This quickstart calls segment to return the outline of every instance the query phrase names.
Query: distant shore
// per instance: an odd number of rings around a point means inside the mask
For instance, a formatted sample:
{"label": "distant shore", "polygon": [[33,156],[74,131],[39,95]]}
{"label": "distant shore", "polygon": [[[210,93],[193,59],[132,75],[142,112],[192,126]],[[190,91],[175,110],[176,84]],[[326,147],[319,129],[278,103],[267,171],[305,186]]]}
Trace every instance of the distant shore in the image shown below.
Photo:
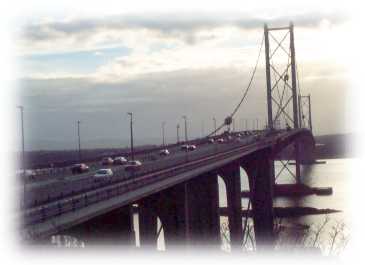
{"label": "distant shore", "polygon": [[[335,135],[327,135],[315,136],[316,143],[315,156],[316,159],[333,159],[350,158],[355,157],[351,143],[352,139],[354,139],[354,134],[337,134]],[[61,167],[61,166],[78,162],[78,150],[39,150],[37,151],[30,151],[26,152],[26,167],[30,169],[35,168],[53,167]],[[102,156],[111,156],[115,154],[129,153],[129,147],[125,147],[123,148],[109,148],[87,149],[82,150],[83,161],[87,162],[98,159]],[[151,149],[158,147],[157,145],[136,146],[136,150]],[[20,158],[20,153],[16,153],[15,157]]]}

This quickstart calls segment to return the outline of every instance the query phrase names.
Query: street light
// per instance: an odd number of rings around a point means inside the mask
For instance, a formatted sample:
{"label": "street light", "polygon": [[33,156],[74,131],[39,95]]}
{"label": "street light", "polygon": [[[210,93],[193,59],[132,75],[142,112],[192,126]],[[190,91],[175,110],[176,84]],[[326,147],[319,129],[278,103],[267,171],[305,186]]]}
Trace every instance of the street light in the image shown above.
{"label": "street light", "polygon": [[216,124],[216,119],[217,118],[213,117],[214,125],[214,136],[216,136],[216,129],[217,131]]}
{"label": "street light", "polygon": [[[186,145],[188,140],[187,133],[187,117],[185,115],[181,117],[184,119],[185,125],[185,143]],[[185,161],[187,164],[188,160],[188,146],[186,146],[185,153]]]}
{"label": "street light", "polygon": [[165,147],[165,122],[162,122],[162,133],[163,147]]}
{"label": "street light", "polygon": [[204,121],[203,119],[202,121],[202,138],[203,138],[205,134]]}
{"label": "street light", "polygon": [[133,140],[133,113],[129,112],[126,114],[130,115],[130,132],[131,148],[131,155],[133,162],[134,160],[134,155]]}
{"label": "street light", "polygon": [[81,123],[78,119],[77,123],[77,127],[78,139],[78,148],[79,158],[79,162],[81,162],[81,148],[80,133],[80,123]]}
{"label": "street light", "polygon": [[180,126],[178,123],[176,127],[177,129],[177,145],[179,142],[179,130]]}
{"label": "street light", "polygon": [[184,119],[185,123],[185,142],[189,141],[188,140],[187,131],[187,117],[185,115],[181,117]]}
{"label": "street light", "polygon": [[25,147],[24,140],[24,133],[23,116],[23,106],[18,106],[16,107],[20,109],[21,119],[21,125],[22,143],[22,160],[23,176],[23,205],[25,208],[25,201],[26,185],[26,181],[25,176],[26,178],[25,159],[25,150],[24,145]]}

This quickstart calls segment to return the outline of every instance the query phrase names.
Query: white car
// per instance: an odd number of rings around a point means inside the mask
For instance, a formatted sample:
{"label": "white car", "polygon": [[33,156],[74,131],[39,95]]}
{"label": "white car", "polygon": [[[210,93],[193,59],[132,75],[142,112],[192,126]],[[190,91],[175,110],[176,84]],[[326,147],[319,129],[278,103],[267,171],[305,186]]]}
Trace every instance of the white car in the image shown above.
{"label": "white car", "polygon": [[115,157],[113,163],[115,165],[124,165],[128,163],[128,161],[125,157],[119,156],[121,157]]}
{"label": "white car", "polygon": [[167,150],[169,149],[164,149],[162,150],[158,153],[162,156],[166,156],[170,154],[171,153]]}
{"label": "white car", "polygon": [[142,164],[140,161],[136,160],[132,161],[128,161],[130,162],[125,166],[125,171],[133,171],[137,170],[141,168]]}
{"label": "white car", "polygon": [[188,150],[190,151],[194,151],[196,148],[196,146],[194,145],[188,145]]}
{"label": "white car", "polygon": [[98,179],[102,179],[113,176],[113,171],[109,168],[105,168],[107,169],[101,169],[97,170],[95,174],[94,173],[94,177]]}

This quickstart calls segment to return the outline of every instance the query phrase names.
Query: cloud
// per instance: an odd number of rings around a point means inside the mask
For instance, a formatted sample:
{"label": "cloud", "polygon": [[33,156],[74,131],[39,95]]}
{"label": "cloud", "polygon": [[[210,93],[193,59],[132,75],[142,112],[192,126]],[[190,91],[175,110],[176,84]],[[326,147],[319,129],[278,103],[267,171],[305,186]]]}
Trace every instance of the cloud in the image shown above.
{"label": "cloud", "polygon": [[319,26],[322,21],[326,21],[331,24],[338,24],[344,22],[347,18],[342,14],[334,12],[327,13],[315,12],[310,13],[299,13],[288,16],[289,15],[264,16],[260,17],[242,13],[222,14],[201,14],[197,13],[187,14],[159,14],[112,16],[100,18],[89,18],[68,20],[64,21],[48,22],[29,24],[25,26],[21,35],[23,46],[30,45],[35,45],[35,47],[45,47],[47,43],[61,40],[67,44],[80,42],[89,43],[87,42],[102,44],[117,42],[124,38],[130,31],[137,32],[148,33],[153,35],[157,38],[181,41],[186,44],[193,45],[200,42],[214,39],[214,35],[205,35],[201,36],[199,32],[225,27],[234,27],[244,30],[249,30],[262,29],[264,22],[274,26],[279,25],[287,25],[289,21],[293,21],[296,27],[308,27],[310,28]]}
{"label": "cloud", "polygon": [[[181,122],[181,115],[187,115],[189,119],[189,135],[196,137],[201,135],[201,122],[205,120],[206,132],[212,129],[212,117],[216,117],[218,121],[222,121],[233,109],[241,97],[249,79],[250,74],[249,70],[239,70],[235,68],[220,68],[190,69],[166,72],[158,72],[141,75],[136,79],[111,83],[84,78],[48,79],[25,79],[20,84],[20,97],[25,109],[27,134],[28,139],[34,139],[34,143],[40,143],[42,139],[47,139],[51,136],[63,143],[68,142],[71,147],[75,137],[75,120],[83,120],[83,138],[86,142],[95,138],[112,139],[120,139],[127,144],[128,140],[128,118],[126,113],[132,111],[135,116],[135,130],[137,142],[154,143],[154,139],[159,141],[161,121],[167,121],[166,134],[170,139],[174,139],[176,132],[176,124]],[[312,97],[314,129],[317,134],[336,133],[345,131],[342,119],[332,118],[328,120],[328,112],[333,117],[343,117],[347,107],[341,103],[347,92],[346,80],[342,79],[330,80],[324,76],[323,66],[308,66],[307,78],[301,84],[302,95],[310,93]],[[253,119],[259,118],[262,125],[266,121],[266,102],[265,73],[263,68],[259,68],[248,96],[241,109],[237,114],[237,120],[244,118]],[[343,69],[329,64],[326,71],[334,73],[341,73]],[[323,100],[330,94],[335,105],[323,104]],[[37,148],[35,144],[29,143],[29,147]]]}

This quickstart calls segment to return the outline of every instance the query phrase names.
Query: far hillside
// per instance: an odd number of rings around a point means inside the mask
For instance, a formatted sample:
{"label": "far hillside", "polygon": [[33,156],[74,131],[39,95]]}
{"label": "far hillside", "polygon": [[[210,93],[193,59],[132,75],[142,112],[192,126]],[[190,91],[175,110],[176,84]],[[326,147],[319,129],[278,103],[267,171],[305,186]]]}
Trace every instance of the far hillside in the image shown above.
{"label": "far hillside", "polygon": [[327,158],[347,158],[356,156],[355,155],[353,144],[354,139],[356,134],[334,134],[332,135],[327,135],[315,136],[316,144],[316,157],[324,159]]}

